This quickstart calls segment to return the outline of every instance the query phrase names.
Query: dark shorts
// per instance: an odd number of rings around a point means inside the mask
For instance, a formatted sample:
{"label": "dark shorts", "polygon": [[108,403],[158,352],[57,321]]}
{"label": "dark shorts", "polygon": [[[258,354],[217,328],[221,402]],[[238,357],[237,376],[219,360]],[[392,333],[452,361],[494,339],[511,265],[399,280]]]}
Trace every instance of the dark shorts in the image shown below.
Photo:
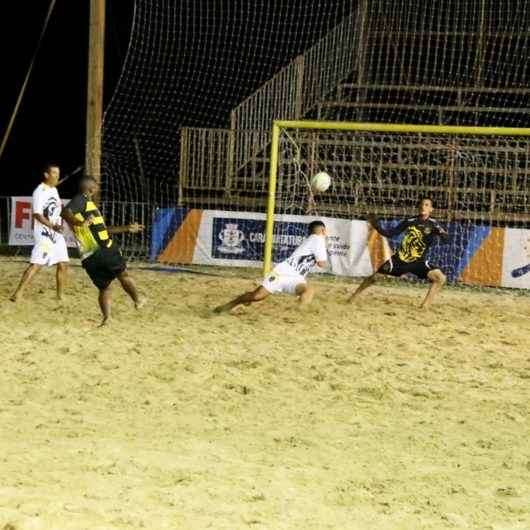
{"label": "dark shorts", "polygon": [[427,279],[428,273],[433,270],[440,269],[437,265],[432,264],[427,261],[420,260],[408,263],[401,260],[396,256],[392,256],[389,260],[382,264],[377,271],[379,273],[396,277],[399,277],[405,274],[412,274],[422,279]]}
{"label": "dark shorts", "polygon": [[99,289],[106,289],[114,279],[120,274],[126,270],[126,262],[118,249],[101,249],[82,261],[82,265],[94,284]]}

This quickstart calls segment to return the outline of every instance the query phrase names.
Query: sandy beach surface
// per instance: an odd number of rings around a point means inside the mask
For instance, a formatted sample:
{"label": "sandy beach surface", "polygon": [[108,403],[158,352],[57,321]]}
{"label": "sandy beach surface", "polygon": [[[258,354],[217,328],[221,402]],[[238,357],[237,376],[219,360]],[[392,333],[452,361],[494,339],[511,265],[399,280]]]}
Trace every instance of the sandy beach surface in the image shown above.
{"label": "sandy beach surface", "polygon": [[530,530],[530,295],[490,290],[446,289],[428,314],[417,308],[426,289],[394,283],[375,287],[356,307],[343,303],[351,286],[343,281],[317,281],[316,304],[300,313],[293,298],[280,296],[231,315],[213,316],[208,309],[253,286],[252,278],[223,277],[131,270],[150,304],[137,312],[117,284],[114,288],[114,320],[111,327],[100,329],[95,289],[80,267],[71,268],[66,302],[59,306],[54,299],[54,270],[42,271],[28,289],[25,300],[15,305],[7,300],[26,265],[22,262],[0,261],[0,530],[226,529],[309,530],[375,529],[392,530],[470,528],[484,530]]}

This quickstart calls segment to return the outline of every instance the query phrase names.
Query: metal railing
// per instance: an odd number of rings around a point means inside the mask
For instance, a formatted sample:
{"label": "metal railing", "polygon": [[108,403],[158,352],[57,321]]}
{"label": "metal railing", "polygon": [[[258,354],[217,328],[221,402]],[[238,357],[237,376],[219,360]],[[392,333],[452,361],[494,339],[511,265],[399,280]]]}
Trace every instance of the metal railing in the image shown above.
{"label": "metal railing", "polygon": [[[360,33],[358,26],[360,18],[357,9],[314,45],[287,65],[249,97],[232,110],[230,120],[230,130],[235,131],[268,131],[274,119],[296,119],[301,117],[314,107],[353,72],[357,59],[358,37]],[[256,149],[254,144],[244,143],[237,147],[237,137],[232,146],[236,168],[242,165],[253,155],[249,148]],[[262,145],[257,147],[259,151],[267,146],[270,137],[264,135]]]}
{"label": "metal railing", "polygon": [[[363,133],[338,135],[321,131],[317,133],[299,133],[293,140],[283,138],[277,193],[278,204],[305,204],[307,193],[293,191],[299,189],[300,175],[296,167],[309,175],[314,167],[323,167],[334,176],[333,191],[319,198],[319,214],[335,217],[362,217],[369,213],[394,216],[404,215],[413,210],[420,194],[431,194],[437,204],[438,215],[447,220],[467,220],[492,224],[527,226],[530,222],[528,211],[530,203],[530,141],[526,138],[478,137],[442,137],[405,134],[382,135]],[[244,171],[238,171],[218,189],[224,193],[216,194],[210,187],[210,176],[198,170],[188,175],[186,181],[192,188],[183,190],[182,205],[200,208],[216,207],[224,209],[262,211],[266,203],[268,180],[266,176],[269,162],[267,153],[261,152],[251,158]],[[258,151],[261,140],[257,131],[246,131],[247,139],[253,151]],[[227,137],[231,131],[211,129],[207,132],[212,138],[216,135]],[[202,130],[188,129],[186,135],[203,134]],[[293,167],[294,153],[299,166]],[[220,163],[224,167],[228,156]],[[295,141],[296,153],[291,150]]]}
{"label": "metal railing", "polygon": [[222,129],[190,128],[182,128],[181,134],[180,175],[179,183],[181,197],[184,190],[197,188],[215,190],[226,190],[227,177],[232,171],[231,162],[229,156],[230,144],[233,140],[230,130]]}
{"label": "metal railing", "polygon": [[268,163],[268,155],[263,148],[270,142],[270,132],[262,130],[240,130],[234,131],[227,129],[183,128],[181,132],[180,183],[180,194],[181,202],[185,202],[190,193],[199,190],[226,195],[250,187],[253,191],[257,184],[255,180],[259,179],[261,188],[265,189],[268,181],[263,172],[264,165]]}

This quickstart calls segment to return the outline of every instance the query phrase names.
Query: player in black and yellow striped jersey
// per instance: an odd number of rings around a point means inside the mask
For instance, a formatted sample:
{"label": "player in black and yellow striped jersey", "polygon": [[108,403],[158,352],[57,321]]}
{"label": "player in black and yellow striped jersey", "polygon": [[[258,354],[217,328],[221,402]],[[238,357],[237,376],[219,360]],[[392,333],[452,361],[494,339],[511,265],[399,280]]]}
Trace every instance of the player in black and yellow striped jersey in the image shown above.
{"label": "player in black and yellow striped jersey", "polygon": [[70,226],[76,238],[83,266],[94,284],[99,290],[99,303],[103,316],[102,326],[109,322],[111,315],[111,302],[110,285],[114,279],[118,279],[123,288],[135,303],[136,308],[143,307],[146,298],[140,296],[133,280],[128,274],[126,263],[117,244],[111,239],[111,234],[126,233],[137,233],[143,231],[143,225],[135,224],[118,227],[107,227],[103,217],[93,200],[94,195],[97,191],[97,183],[95,179],[87,176],[81,179],[79,191],[63,210],[62,216]]}

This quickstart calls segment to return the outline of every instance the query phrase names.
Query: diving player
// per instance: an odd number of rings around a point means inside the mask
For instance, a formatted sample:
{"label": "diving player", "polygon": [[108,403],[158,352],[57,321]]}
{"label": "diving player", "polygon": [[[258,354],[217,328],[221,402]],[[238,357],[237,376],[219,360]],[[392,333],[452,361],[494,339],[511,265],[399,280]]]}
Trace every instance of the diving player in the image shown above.
{"label": "diving player", "polygon": [[245,293],[228,303],[215,308],[214,312],[218,313],[227,312],[242,304],[247,305],[264,300],[271,294],[284,293],[298,296],[302,306],[306,306],[312,301],[314,294],[314,289],[307,284],[305,277],[315,264],[320,268],[325,268],[327,260],[326,237],[326,227],[322,221],[312,221],[308,227],[308,236],[289,258],[277,265],[258,288],[253,291]]}

